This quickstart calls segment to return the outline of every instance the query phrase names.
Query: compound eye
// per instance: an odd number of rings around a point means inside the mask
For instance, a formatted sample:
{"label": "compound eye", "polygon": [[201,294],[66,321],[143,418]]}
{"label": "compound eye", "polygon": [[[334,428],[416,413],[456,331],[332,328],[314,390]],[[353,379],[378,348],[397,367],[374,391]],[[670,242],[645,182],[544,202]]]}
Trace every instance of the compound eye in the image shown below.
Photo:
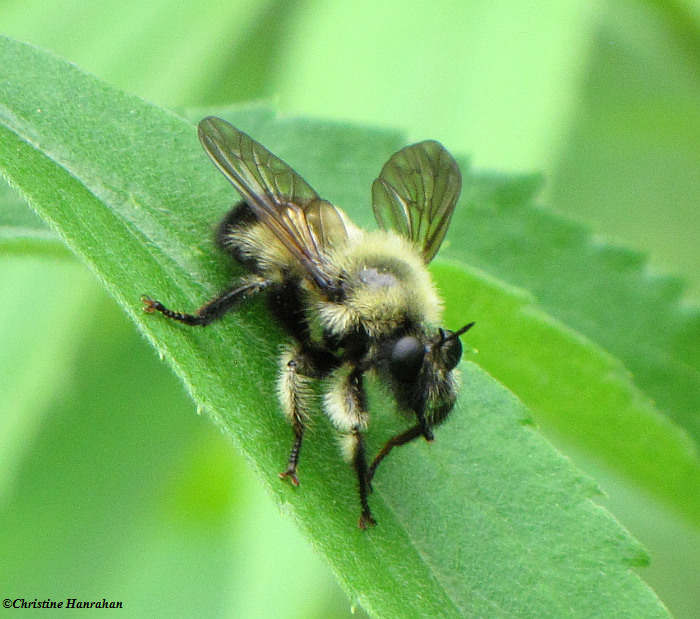
{"label": "compound eye", "polygon": [[394,376],[401,381],[408,382],[416,379],[422,366],[425,355],[425,347],[421,341],[415,337],[411,336],[405,336],[396,341],[393,346],[391,354],[390,363],[391,370]]}
{"label": "compound eye", "polygon": [[454,369],[460,362],[462,355],[462,345],[459,337],[453,337],[453,338],[445,341],[441,346],[441,354],[447,370],[450,371]]}

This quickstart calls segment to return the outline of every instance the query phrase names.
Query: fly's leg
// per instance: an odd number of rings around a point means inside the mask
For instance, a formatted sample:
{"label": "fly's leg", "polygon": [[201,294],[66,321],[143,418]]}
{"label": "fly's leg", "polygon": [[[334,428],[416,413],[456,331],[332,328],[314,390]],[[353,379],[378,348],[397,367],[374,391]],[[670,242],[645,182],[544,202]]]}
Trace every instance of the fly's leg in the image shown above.
{"label": "fly's leg", "polygon": [[362,433],[356,427],[348,438],[352,452],[352,463],[355,469],[358,480],[361,509],[361,515],[358,521],[358,526],[363,529],[376,525],[376,521],[373,517],[368,502],[368,496],[370,489],[365,445]]}
{"label": "fly's leg", "polygon": [[363,529],[376,525],[368,503],[369,485],[367,460],[363,432],[367,429],[368,418],[366,396],[364,389],[362,371],[353,364],[346,363],[334,370],[330,377],[330,386],[324,397],[325,411],[333,424],[341,433],[342,445],[345,457],[353,466],[357,476],[361,511],[358,526]]}
{"label": "fly's leg", "polygon": [[243,280],[236,286],[225,291],[198,309],[195,314],[184,313],[171,310],[158,301],[144,295],[140,298],[144,305],[143,310],[147,313],[159,312],[171,319],[193,326],[205,326],[220,318],[243,299],[263,290],[270,285],[272,281],[254,276]]}
{"label": "fly's leg", "polygon": [[374,459],[368,471],[367,478],[370,485],[378,466],[381,462],[390,452],[394,448],[405,444],[425,434],[422,426],[419,422],[419,424],[410,428],[404,432],[389,439]]}
{"label": "fly's leg", "polygon": [[313,397],[312,382],[314,374],[311,364],[301,351],[295,347],[288,346],[283,352],[280,358],[280,371],[277,385],[280,402],[287,418],[290,422],[294,431],[295,439],[290,452],[286,470],[278,475],[283,479],[288,478],[294,486],[298,486],[299,482],[296,474],[304,432],[309,418]]}

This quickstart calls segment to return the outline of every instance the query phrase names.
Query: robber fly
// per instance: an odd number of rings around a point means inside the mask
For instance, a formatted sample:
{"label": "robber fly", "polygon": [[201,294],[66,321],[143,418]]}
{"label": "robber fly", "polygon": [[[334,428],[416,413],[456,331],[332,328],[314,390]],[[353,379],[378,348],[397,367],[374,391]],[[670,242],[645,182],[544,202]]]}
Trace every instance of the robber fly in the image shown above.
{"label": "robber fly", "polygon": [[[459,336],[473,326],[473,322],[454,332],[440,327],[441,302],[426,266],[436,254],[445,235],[461,189],[461,176],[455,160],[438,141],[425,141],[402,148],[389,159],[372,185],[373,210],[380,230],[368,232],[357,227],[340,208],[323,199],[293,169],[254,140],[222,119],[210,116],[199,123],[199,139],[208,155],[243,198],[220,222],[216,236],[217,244],[241,263],[248,273],[193,314],[174,311],[144,295],[144,309],[190,325],[207,326],[250,296],[265,291],[271,312],[291,337],[280,355],[277,389],[281,405],[295,436],[283,477],[298,486],[297,470],[304,433],[314,409],[313,381],[323,380],[323,409],[340,436],[344,454],[357,474],[361,512],[359,527],[376,525],[368,503],[371,481],[379,464],[392,449],[420,437],[433,440],[433,428],[443,422],[453,408],[459,383],[456,368],[463,352]],[[364,436],[370,422],[363,377],[368,371],[390,386],[399,408],[415,419],[408,429],[389,440],[368,465]]]}

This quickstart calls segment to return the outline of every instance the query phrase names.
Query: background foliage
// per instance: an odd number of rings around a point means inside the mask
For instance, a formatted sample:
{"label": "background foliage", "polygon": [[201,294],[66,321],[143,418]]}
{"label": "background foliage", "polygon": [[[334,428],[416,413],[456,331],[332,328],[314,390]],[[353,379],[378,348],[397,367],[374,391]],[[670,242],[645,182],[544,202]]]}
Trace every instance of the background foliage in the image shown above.
{"label": "background foliage", "polygon": [[[456,152],[472,153],[472,166],[503,171],[543,170],[546,183],[539,200],[591,225],[594,231],[650,252],[652,268],[684,277],[690,284],[686,302],[698,302],[700,259],[697,249],[698,50],[697,13],[690,3],[619,3],[615,8],[574,0],[546,8],[528,3],[445,2],[408,12],[403,4],[283,2],[185,4],[151,3],[148,8],[107,2],[42,4],[24,1],[5,3],[0,10],[3,33],[49,48],[124,89],[172,109],[270,97],[287,113],[346,119],[406,129],[409,140],[435,136]],[[28,245],[15,237],[3,245],[2,294],[3,433],[0,466],[4,530],[18,543],[15,582],[65,584],[92,582],[99,596],[106,582],[128,591],[133,604],[162,603],[186,616],[210,603],[207,614],[328,616],[348,613],[348,604],[326,571],[285,519],[280,518],[222,437],[196,416],[178,384],[81,267],[50,242],[41,244],[42,258],[25,256]],[[611,510],[648,546],[653,564],[641,572],[678,616],[697,616],[700,603],[694,582],[700,545],[697,511],[673,508],[581,444],[565,448],[606,489]],[[697,366],[697,345],[663,322],[654,351],[671,335],[689,367]],[[629,365],[638,350],[600,336],[597,340]],[[692,435],[697,426],[697,413],[680,404],[676,421]],[[5,192],[2,212],[23,212],[21,203]],[[657,374],[656,399],[672,408]],[[466,258],[481,269],[487,247]],[[524,232],[541,235],[547,222],[538,220]],[[560,286],[566,292],[566,272],[554,272]],[[635,257],[621,251],[615,259],[638,263]],[[664,279],[673,300],[680,287]],[[37,223],[27,214],[24,226],[31,232]],[[163,576],[144,584],[143,572]],[[155,596],[151,584],[157,580],[164,589]],[[549,298],[548,310],[555,313],[558,300]],[[488,357],[489,338],[478,346]],[[635,318],[629,309],[615,320]],[[655,329],[639,322],[639,333]],[[573,326],[586,334],[586,321]],[[55,474],[70,469],[75,478]]]}

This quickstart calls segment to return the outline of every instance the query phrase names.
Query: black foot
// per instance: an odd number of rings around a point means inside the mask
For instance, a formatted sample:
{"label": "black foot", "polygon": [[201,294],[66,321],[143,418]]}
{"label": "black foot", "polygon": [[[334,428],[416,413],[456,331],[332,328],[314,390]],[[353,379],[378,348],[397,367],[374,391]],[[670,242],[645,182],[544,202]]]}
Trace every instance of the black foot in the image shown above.
{"label": "black foot", "polygon": [[166,317],[186,324],[192,326],[205,326],[218,316],[214,315],[203,316],[199,314],[195,315],[178,312],[166,308],[163,304],[158,301],[154,300],[146,295],[142,295],[141,300],[143,304],[143,311],[150,314],[159,312]]}
{"label": "black foot", "polygon": [[363,512],[358,521],[358,527],[363,530],[365,530],[370,527],[373,527],[377,525],[377,523],[372,516],[370,512]]}

